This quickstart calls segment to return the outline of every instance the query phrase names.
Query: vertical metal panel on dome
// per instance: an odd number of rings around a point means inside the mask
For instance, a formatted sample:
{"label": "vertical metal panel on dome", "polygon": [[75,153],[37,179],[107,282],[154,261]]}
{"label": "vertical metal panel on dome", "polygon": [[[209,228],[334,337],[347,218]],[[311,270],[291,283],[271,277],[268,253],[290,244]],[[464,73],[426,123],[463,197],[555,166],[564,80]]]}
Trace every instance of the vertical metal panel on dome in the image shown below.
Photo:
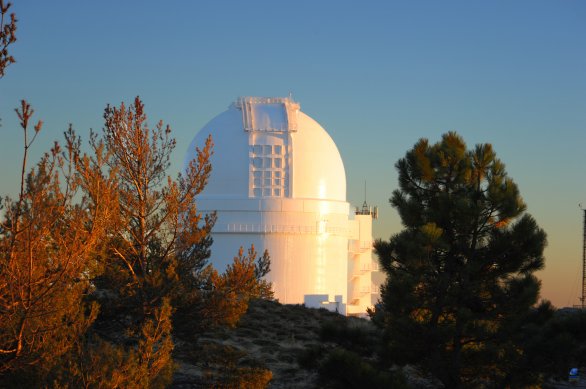
{"label": "vertical metal panel on dome", "polygon": [[235,106],[242,111],[243,123],[243,127],[244,131],[289,132],[293,132],[297,131],[297,114],[301,106],[290,98],[264,97],[241,97],[235,102]]}
{"label": "vertical metal panel on dome", "polygon": [[249,197],[253,198],[272,197],[290,197],[291,189],[290,172],[292,155],[290,146],[291,142],[289,132],[297,132],[297,116],[300,106],[289,98],[241,97],[235,103],[236,108],[242,111],[243,130],[249,133]]}

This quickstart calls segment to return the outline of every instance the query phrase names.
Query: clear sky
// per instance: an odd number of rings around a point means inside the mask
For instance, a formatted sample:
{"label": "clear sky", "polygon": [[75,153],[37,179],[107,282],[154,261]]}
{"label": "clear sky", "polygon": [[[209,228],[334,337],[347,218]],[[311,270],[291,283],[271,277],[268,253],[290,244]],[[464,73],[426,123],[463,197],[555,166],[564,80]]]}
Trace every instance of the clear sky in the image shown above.
{"label": "clear sky", "polygon": [[364,180],[367,184],[367,201],[380,206],[380,218],[375,224],[375,236],[385,239],[402,228],[397,214],[387,202],[398,182],[394,164],[421,136],[437,142],[446,131],[455,130],[462,135],[470,147],[481,142],[491,143],[518,185],[531,213],[547,232],[546,269],[537,275],[543,280],[542,295],[558,306],[577,304],[581,286],[582,214],[577,205],[586,201],[586,2],[581,0],[547,1],[332,1],[130,1],[16,0],[12,10],[18,15],[18,41],[11,49],[17,61],[0,81],[0,194],[16,194],[22,139],[13,110],[22,98],[29,100],[45,124],[33,151],[36,157],[49,147],[71,123],[86,140],[90,128],[101,129],[103,108],[141,95],[152,123],[161,118],[172,126],[178,145],[173,161],[173,172],[179,171],[187,146],[198,130],[239,96],[293,96],[301,105],[301,109],[319,122],[336,141],[346,167],[349,202],[358,206],[364,199]]}

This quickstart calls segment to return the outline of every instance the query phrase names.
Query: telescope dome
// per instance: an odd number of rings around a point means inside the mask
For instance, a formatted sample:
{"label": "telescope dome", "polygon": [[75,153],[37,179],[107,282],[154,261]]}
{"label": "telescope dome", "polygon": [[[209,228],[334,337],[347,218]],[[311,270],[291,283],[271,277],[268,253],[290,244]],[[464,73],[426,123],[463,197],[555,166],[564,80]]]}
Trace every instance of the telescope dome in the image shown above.
{"label": "telescope dome", "polygon": [[212,172],[208,183],[202,194],[204,198],[228,199],[257,198],[298,198],[346,201],[346,179],[344,167],[340,154],[333,140],[320,124],[300,110],[298,104],[289,98],[271,98],[245,97],[239,99],[225,111],[214,118],[203,127],[194,138],[186,155],[186,163],[195,157],[195,146],[202,147],[207,137],[211,135],[214,145],[214,154],[211,158]]}

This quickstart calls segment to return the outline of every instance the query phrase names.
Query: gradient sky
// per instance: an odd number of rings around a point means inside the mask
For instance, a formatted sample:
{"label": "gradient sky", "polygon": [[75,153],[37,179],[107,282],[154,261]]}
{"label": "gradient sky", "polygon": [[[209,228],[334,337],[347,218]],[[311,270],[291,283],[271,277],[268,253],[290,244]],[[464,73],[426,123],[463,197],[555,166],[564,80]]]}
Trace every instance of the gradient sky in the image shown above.
{"label": "gradient sky", "polygon": [[172,172],[180,170],[185,151],[196,132],[239,96],[286,96],[291,92],[303,111],[318,121],[336,141],[346,167],[349,203],[359,206],[364,199],[364,183],[366,179],[368,203],[380,206],[380,218],[375,224],[374,236],[386,239],[401,229],[400,218],[387,202],[398,181],[394,164],[422,136],[436,143],[442,134],[453,129],[462,135],[470,147],[480,142],[491,142],[521,191],[530,212],[549,235],[545,270],[537,275],[543,280],[542,295],[558,306],[577,304],[581,286],[582,214],[577,204],[586,202],[586,1],[519,1],[252,1],[51,1],[17,1],[12,10],[18,15],[18,42],[10,49],[19,63],[8,68],[6,76],[0,80],[0,194],[15,194],[23,141],[13,110],[22,98],[28,99],[45,125],[33,149],[33,160],[59,138],[70,122],[86,140],[90,128],[101,129],[104,105],[130,101],[135,95],[141,95],[152,123],[161,118],[172,126],[178,145],[173,161]]}

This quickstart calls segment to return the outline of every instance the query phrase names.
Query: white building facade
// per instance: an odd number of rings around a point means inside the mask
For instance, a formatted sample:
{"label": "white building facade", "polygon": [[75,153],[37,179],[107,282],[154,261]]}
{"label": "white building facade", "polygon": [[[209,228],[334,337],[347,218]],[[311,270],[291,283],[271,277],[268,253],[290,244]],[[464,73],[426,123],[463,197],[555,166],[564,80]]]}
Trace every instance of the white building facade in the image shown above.
{"label": "white building facade", "polygon": [[217,212],[218,218],[213,230],[212,264],[221,272],[230,263],[241,247],[247,248],[252,244],[260,255],[266,248],[271,258],[271,267],[266,279],[272,283],[276,298],[284,304],[304,304],[310,307],[322,307],[348,315],[363,315],[378,291],[372,285],[371,272],[377,268],[372,259],[372,220],[376,213],[364,207],[350,216],[350,207],[346,200],[346,177],[343,163],[335,143],[319,124],[301,111],[299,104],[288,98],[243,97],[239,99],[225,111],[210,121],[195,137],[186,156],[186,162],[195,157],[195,146],[202,146],[208,135],[212,136],[214,151],[211,176],[207,186],[197,200],[200,212]]}

